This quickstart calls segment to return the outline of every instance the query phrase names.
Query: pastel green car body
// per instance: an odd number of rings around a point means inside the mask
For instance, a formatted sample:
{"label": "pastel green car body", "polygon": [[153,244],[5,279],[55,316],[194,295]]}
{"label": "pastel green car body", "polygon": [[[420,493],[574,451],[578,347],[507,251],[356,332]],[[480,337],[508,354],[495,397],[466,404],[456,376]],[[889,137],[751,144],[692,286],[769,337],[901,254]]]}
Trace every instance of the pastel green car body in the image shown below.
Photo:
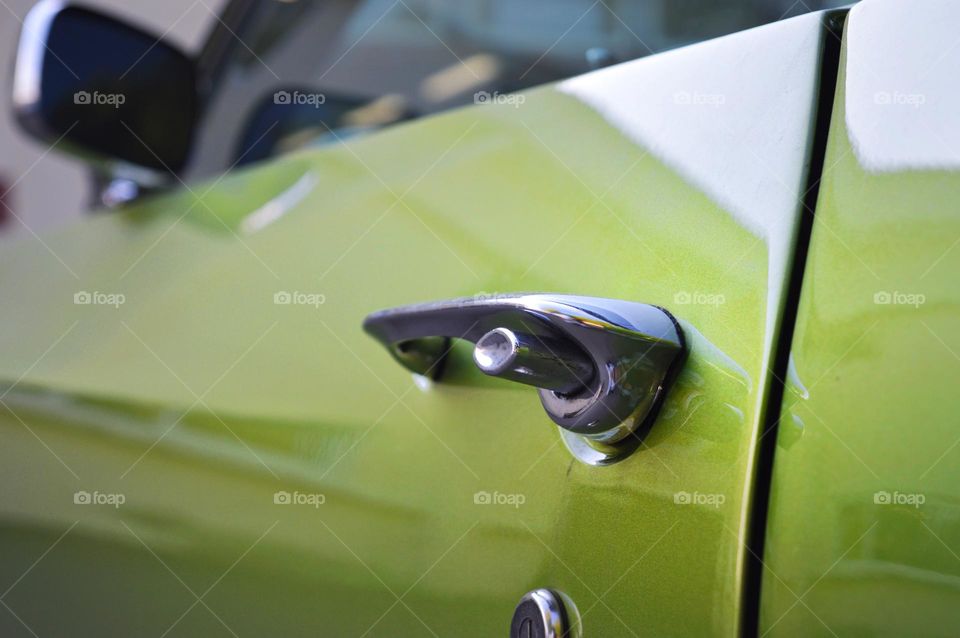
{"label": "pastel green car body", "polygon": [[[807,176],[785,184],[794,207],[772,210],[779,223],[763,236],[691,178],[610,123],[605,114],[557,86],[526,92],[524,104],[468,108],[239,172],[3,249],[0,270],[6,328],[0,335],[2,507],[0,517],[4,603],[17,614],[0,619],[8,632],[53,634],[66,622],[82,633],[110,627],[123,634],[220,635],[237,626],[243,635],[504,635],[519,596],[535,587],[556,587],[576,602],[586,635],[732,635],[740,631],[756,458]],[[951,362],[939,350],[940,386],[874,365],[937,346],[932,337],[895,318],[914,309],[875,306],[872,288],[843,244],[878,271],[900,272],[957,226],[937,208],[956,191],[950,176],[931,174],[865,177],[844,156],[843,118],[834,116],[827,163],[838,162],[822,190],[795,341],[796,378],[806,380],[809,397],[794,383],[779,432],[763,584],[761,629],[786,634],[821,627],[791,595],[814,585],[807,604],[821,614],[865,613],[883,592],[901,592],[903,572],[887,573],[892,586],[872,585],[877,565],[841,563],[843,605],[826,596],[818,550],[854,545],[873,509],[871,476],[805,408],[850,431],[852,449],[897,489],[900,470],[948,445],[946,431],[882,432],[872,426],[881,414],[945,419]],[[598,469],[573,460],[531,389],[485,377],[471,365],[469,348],[458,347],[441,383],[417,383],[359,328],[370,311],[427,300],[518,291],[558,292],[641,301],[669,308],[680,318],[691,352],[644,447],[624,462]],[[784,135],[755,146],[756,174],[787,152],[806,165],[817,99],[821,17],[809,16],[776,26],[778,48],[740,51],[747,58],[803,50],[776,82],[750,77],[761,89],[724,139],[743,141],[798,103]],[[922,522],[946,538],[950,529],[949,455],[926,478],[927,508],[941,485],[943,516],[921,522],[914,511],[893,508],[889,535],[872,536],[870,558],[895,552],[904,566],[924,565],[933,546],[903,546]],[[942,267],[929,275],[928,324],[959,353],[947,312],[955,301]],[[903,220],[890,205],[903,192],[922,210],[910,228],[928,233],[907,241],[888,232]],[[83,492],[124,496],[120,506],[75,503]],[[952,626],[945,595],[928,604],[940,627]],[[760,30],[735,35],[737,46],[757,45]],[[821,528],[843,534],[826,548]],[[872,317],[882,320],[859,342]]]}
{"label": "pastel green car body", "polygon": [[[58,549],[12,591],[10,605],[22,611],[36,597],[70,598],[76,582],[43,574],[100,572],[103,582],[88,585],[89,605],[77,615],[115,613],[118,626],[160,632],[193,602],[191,595],[134,537],[133,532],[199,595],[266,531],[270,532],[206,601],[227,620],[260,635],[326,629],[337,635],[359,635],[388,611],[376,635],[420,635],[425,624],[440,635],[499,635],[521,594],[539,586],[557,587],[578,602],[589,630],[615,636],[627,624],[669,633],[681,617],[690,633],[726,632],[736,624],[743,497],[764,382],[761,361],[767,252],[748,232],[570,97],[546,89],[529,95],[525,111],[493,107],[463,111],[335,149],[306,154],[225,178],[200,202],[185,191],[121,214],[94,218],[44,240],[73,272],[32,241],[4,253],[2,290],[17,329],[3,331],[4,375],[11,381],[28,372],[4,400],[16,414],[3,413],[3,476],[13,500],[4,501],[4,546],[22,548],[7,559],[23,569],[79,518]],[[599,470],[574,461],[530,389],[484,378],[459,349],[443,382],[423,391],[359,326],[371,310],[430,299],[523,289],[634,299],[669,306],[680,286],[725,295],[725,306],[689,306],[683,316],[693,352],[644,450],[626,462]],[[239,236],[243,217],[300,180],[309,180],[310,190],[282,219],[256,234]],[[603,190],[636,159],[628,196],[620,195],[576,223]],[[124,506],[80,509],[71,500],[76,490],[125,493]],[[279,490],[325,494],[323,507],[277,507],[272,496]],[[723,507],[677,507],[674,492],[727,493]],[[72,304],[77,290],[125,294],[120,307]],[[202,607],[180,621],[180,632],[224,631]],[[284,291],[323,294],[323,305],[274,305],[274,294]],[[525,495],[522,507],[474,504],[481,491]],[[539,142],[518,118],[536,111]],[[31,369],[30,364],[62,334],[65,338]],[[149,617],[136,601],[154,592]],[[580,135],[604,152],[582,153]],[[710,608],[711,614],[685,614],[690,604]],[[743,256],[734,274],[723,277],[729,263]],[[39,632],[44,620],[21,611]],[[698,226],[699,238],[679,230]]]}
{"label": "pastel green car body", "polygon": [[[43,574],[102,573],[102,580],[87,584],[90,605],[71,610],[80,626],[109,609],[117,625],[140,632],[162,630],[195,601],[171,571],[199,592],[216,583],[206,602],[222,616],[256,634],[322,630],[339,635],[418,635],[499,635],[522,594],[535,587],[555,587],[573,598],[591,635],[616,635],[640,626],[653,633],[730,634],[739,624],[743,552],[754,447],[768,381],[768,304],[778,308],[784,290],[767,288],[771,262],[783,273],[790,253],[774,251],[725,211],[572,96],[547,87],[528,93],[522,109],[497,106],[466,109],[334,148],[301,154],[143,204],[120,215],[96,217],[43,239],[49,251],[30,241],[4,251],[0,268],[9,324],[2,337],[3,375],[17,386],[5,395],[3,479],[17,490],[4,504],[4,544],[19,547],[9,571],[16,574],[79,519],[47,559],[13,589],[8,601],[41,630],[45,620],[29,613],[30,601],[71,597],[73,583]],[[573,460],[531,389],[485,378],[458,348],[443,381],[423,390],[359,326],[372,310],[436,298],[519,290],[556,291],[676,306],[676,291],[709,291],[717,302],[684,305],[680,314],[692,352],[643,450],[615,466],[596,469]],[[77,508],[76,490],[125,493],[123,506]],[[279,507],[273,500],[277,490],[324,495],[323,506]],[[218,621],[199,608],[179,621],[178,632],[201,633]],[[73,304],[77,291],[124,294],[122,306]],[[477,492],[523,495],[522,506],[476,504]],[[303,304],[275,304],[276,293],[322,294]],[[724,502],[683,504],[681,493],[721,494]],[[282,216],[254,233],[266,207]],[[808,68],[802,80],[811,103],[815,74]],[[256,546],[223,581],[216,581],[255,542]],[[817,43],[817,19],[799,27]],[[153,593],[149,614],[133,601]]]}
{"label": "pastel green car body", "polygon": [[[960,262],[960,173],[954,168],[868,171],[851,145],[847,92],[848,54],[844,48],[824,170],[805,275],[776,450],[767,534],[760,629],[767,636],[822,635],[863,636],[952,635],[960,622],[960,531],[957,478],[960,465],[957,380],[960,376],[960,322],[956,319],[960,293],[955,281]],[[859,19],[858,10],[880,11],[884,5],[862,5],[849,15],[851,23]],[[910,43],[906,24],[891,25],[891,30]],[[926,65],[916,68],[922,79],[938,71]],[[873,79],[875,66],[855,69]],[[899,88],[881,75],[877,85]],[[923,109],[907,112],[924,118]]]}

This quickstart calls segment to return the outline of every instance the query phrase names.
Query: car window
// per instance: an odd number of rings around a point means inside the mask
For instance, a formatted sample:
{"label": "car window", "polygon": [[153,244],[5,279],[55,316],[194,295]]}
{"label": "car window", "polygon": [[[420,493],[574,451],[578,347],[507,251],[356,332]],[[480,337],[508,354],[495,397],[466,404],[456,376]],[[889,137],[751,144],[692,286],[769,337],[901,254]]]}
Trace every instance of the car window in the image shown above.
{"label": "car window", "polygon": [[193,166],[193,174],[213,173],[310,144],[320,144],[461,105],[510,101],[516,91],[612,64],[840,3],[829,0],[796,3],[774,0],[471,0],[444,2],[433,0],[303,0],[297,1],[255,0],[232,29],[233,44],[220,63],[218,84],[209,104]]}

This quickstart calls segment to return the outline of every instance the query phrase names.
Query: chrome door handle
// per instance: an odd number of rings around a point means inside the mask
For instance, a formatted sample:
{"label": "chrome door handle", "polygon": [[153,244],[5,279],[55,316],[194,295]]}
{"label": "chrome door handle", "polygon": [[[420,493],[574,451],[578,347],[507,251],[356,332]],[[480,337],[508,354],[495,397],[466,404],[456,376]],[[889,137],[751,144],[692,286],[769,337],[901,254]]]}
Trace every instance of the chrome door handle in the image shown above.
{"label": "chrome door handle", "polygon": [[[546,294],[523,294],[476,298],[466,298],[408,306],[376,312],[364,319],[364,329],[386,347],[398,362],[415,373],[440,380],[452,337],[474,342],[473,360],[483,373],[538,387],[540,399],[549,417],[566,432],[575,434],[602,455],[596,462],[608,462],[622,456],[624,442],[637,441],[647,428],[684,356],[684,336],[676,320],[666,310],[652,305],[599,298]],[[565,435],[568,444],[577,441]]]}

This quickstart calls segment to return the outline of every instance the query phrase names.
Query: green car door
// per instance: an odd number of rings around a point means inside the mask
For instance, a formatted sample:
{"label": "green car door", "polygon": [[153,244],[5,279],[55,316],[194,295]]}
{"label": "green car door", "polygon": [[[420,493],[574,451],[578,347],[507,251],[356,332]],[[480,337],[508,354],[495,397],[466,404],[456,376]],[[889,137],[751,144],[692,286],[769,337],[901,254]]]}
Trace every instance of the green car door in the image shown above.
{"label": "green car door", "polygon": [[[831,15],[812,14],[580,76],[567,81],[278,159],[7,246],[0,253],[4,329],[0,335],[0,477],[5,485],[0,507],[2,635],[506,636],[516,604],[527,591],[547,587],[568,596],[584,636],[734,635],[745,622],[755,473],[806,196],[811,187],[822,73],[835,37]],[[689,354],[648,436],[631,456],[605,467],[583,464],[571,454],[530,388],[485,376],[472,364],[469,346],[456,345],[440,382],[412,378],[360,325],[370,312],[417,302],[526,291],[574,294],[660,305],[679,319]]]}
{"label": "green car door", "polygon": [[[894,2],[866,2],[852,9],[848,17],[824,172],[801,297],[787,389],[776,442],[764,568],[761,635],[952,636],[960,620],[960,532],[957,477],[960,461],[957,426],[960,335],[956,274],[960,265],[960,168],[956,153],[960,131],[954,107],[957,89],[951,73],[960,60],[952,27],[960,16],[953,2],[926,2],[920,12]],[[877,43],[900,42],[896,50]]]}

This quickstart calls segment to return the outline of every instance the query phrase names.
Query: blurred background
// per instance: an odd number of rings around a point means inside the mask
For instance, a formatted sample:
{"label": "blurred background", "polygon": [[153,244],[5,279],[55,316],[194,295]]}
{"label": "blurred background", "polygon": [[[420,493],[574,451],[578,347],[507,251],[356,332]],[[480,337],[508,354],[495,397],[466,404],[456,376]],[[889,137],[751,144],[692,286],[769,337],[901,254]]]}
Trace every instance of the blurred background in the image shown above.
{"label": "blurred background", "polygon": [[[51,150],[54,134],[43,140],[28,136],[15,121],[10,95],[19,33],[34,0],[0,0],[0,48],[3,98],[0,103],[0,235],[34,234],[77,218],[90,209],[119,204],[185,181],[200,179],[305,146],[329,143],[449,108],[498,99],[514,92],[612,64],[812,11],[849,3],[830,0],[244,0],[86,0],[82,6],[104,11],[146,31],[152,43],[160,39],[182,50],[196,62],[200,101],[187,161],[147,187],[116,168],[65,154],[64,143]],[[90,56],[113,54],[107,41],[89,44]]]}

